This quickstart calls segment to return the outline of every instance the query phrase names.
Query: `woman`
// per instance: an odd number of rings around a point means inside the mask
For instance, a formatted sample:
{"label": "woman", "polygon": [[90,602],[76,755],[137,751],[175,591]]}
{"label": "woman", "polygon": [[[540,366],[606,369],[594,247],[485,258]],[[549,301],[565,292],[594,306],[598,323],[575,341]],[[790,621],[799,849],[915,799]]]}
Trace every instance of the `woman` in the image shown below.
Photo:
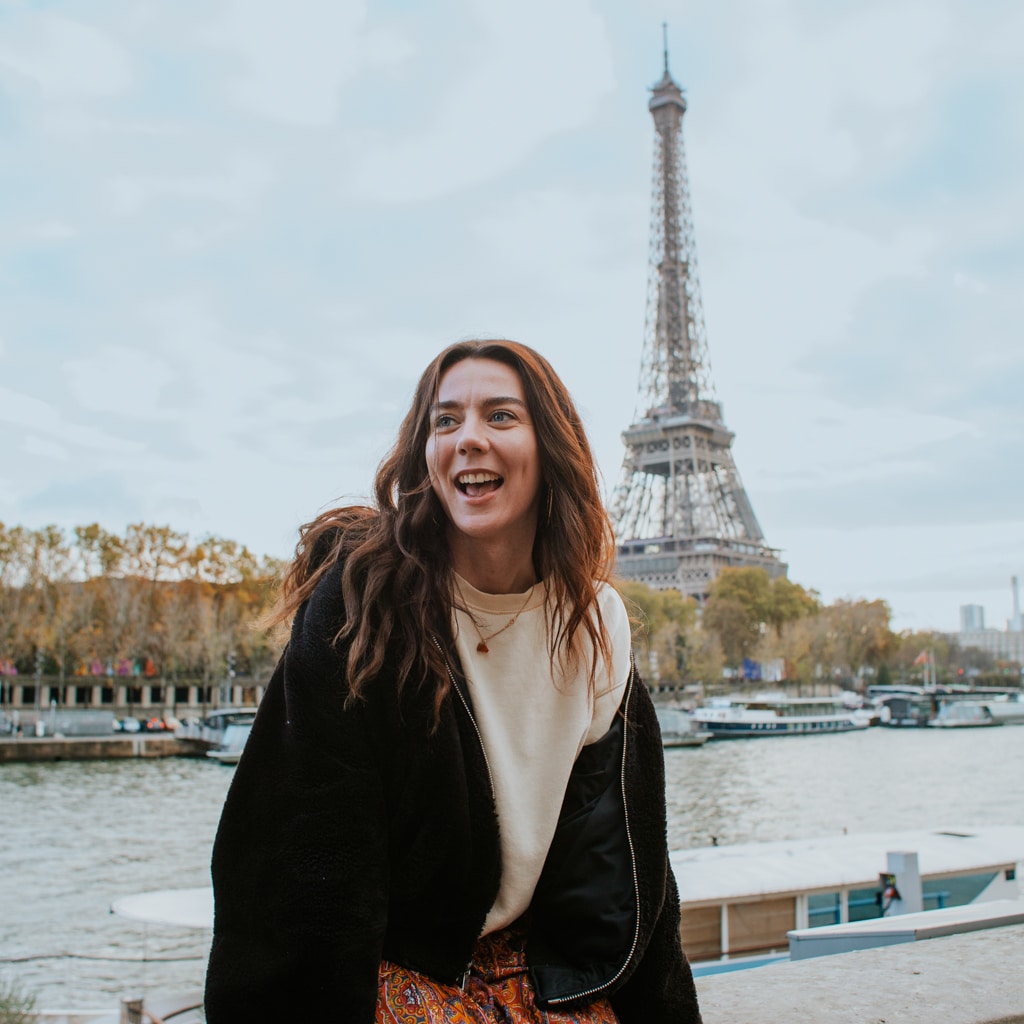
{"label": "woman", "polygon": [[349,507],[326,513],[303,529],[296,559],[286,574],[276,621],[293,617],[290,641],[271,680],[227,798],[214,847],[215,928],[206,986],[206,1019],[213,1024],[237,1021],[452,1022],[690,1024],[700,1019],[690,970],[680,947],[678,898],[666,855],[662,748],[650,698],[631,664],[629,625],[621,600],[607,582],[614,548],[588,443],[570,395],[547,362],[528,347],[505,340],[451,345],[426,368],[393,449],[376,474],[376,508]]}

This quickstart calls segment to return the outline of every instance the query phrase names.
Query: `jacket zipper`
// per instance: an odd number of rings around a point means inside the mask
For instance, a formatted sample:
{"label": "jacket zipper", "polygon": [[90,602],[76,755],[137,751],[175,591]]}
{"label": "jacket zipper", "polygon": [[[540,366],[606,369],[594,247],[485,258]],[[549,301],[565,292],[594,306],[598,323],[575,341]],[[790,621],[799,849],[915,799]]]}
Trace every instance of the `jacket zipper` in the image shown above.
{"label": "jacket zipper", "polygon": [[480,731],[472,711],[455,678],[447,655],[436,637],[432,635],[431,639],[444,660],[450,681],[462,704],[476,733],[482,754],[485,762],[492,799],[496,799],[493,777],[490,764]]}
{"label": "jacket zipper", "polygon": [[631,668],[625,703],[623,738],[623,750],[620,774],[620,784],[623,798],[624,816],[627,843],[629,847],[637,915],[632,945],[626,958],[614,976],[605,983],[575,994],[549,999],[550,1004],[558,1004],[595,995],[613,985],[622,975],[628,967],[633,958],[639,941],[640,929],[640,899],[635,850],[630,827],[626,787],[626,759],[628,740],[629,701],[635,680],[635,667],[632,649],[630,653]]}
{"label": "jacket zipper", "polygon": [[[444,660],[451,685],[457,694],[475,731],[486,768],[492,801],[496,802],[496,794],[492,772],[487,752],[478,725],[468,702],[456,680],[447,655],[435,635],[431,635],[431,639]],[[459,982],[460,989],[465,990],[472,966],[472,962],[470,962],[460,977]]]}

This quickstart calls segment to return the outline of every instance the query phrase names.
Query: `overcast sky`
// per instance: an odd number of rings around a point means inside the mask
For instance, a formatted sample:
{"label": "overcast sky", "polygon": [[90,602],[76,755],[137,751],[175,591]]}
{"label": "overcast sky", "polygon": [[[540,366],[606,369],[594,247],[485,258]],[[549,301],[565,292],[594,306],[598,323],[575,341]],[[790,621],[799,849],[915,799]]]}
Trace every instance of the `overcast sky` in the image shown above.
{"label": "overcast sky", "polygon": [[661,20],[669,21],[671,70],[690,102],[684,124],[713,379],[735,442],[735,459],[769,544],[781,548],[792,578],[825,597],[884,597],[899,628],[956,628],[960,603],[983,603],[989,625],[1011,614],[1010,574],[1024,574],[1024,6],[1017,0],[401,0],[4,0],[0,7],[0,521],[32,527],[99,522],[115,532],[138,520],[234,538],[261,553],[288,555],[300,524],[340,499],[366,494],[423,367],[449,341],[476,334],[513,336],[543,351],[565,379],[582,409],[609,489],[619,481],[622,431],[633,417],[643,334],[653,133],[646,91],[661,76]]}

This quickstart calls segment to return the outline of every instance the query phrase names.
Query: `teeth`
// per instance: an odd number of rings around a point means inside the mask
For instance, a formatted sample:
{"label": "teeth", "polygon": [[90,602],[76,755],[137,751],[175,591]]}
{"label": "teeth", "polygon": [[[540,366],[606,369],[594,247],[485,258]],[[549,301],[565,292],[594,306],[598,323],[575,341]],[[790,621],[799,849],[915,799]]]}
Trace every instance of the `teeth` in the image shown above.
{"label": "teeth", "polygon": [[460,475],[458,478],[459,483],[464,484],[480,484],[501,479],[497,475],[489,473],[477,472],[479,473],[468,473]]}

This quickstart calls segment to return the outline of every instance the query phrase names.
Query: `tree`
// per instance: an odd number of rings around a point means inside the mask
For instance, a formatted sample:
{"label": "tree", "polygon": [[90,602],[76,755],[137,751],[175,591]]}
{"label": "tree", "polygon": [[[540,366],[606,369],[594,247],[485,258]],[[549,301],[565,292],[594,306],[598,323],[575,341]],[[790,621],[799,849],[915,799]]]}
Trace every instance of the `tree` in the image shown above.
{"label": "tree", "polygon": [[770,603],[767,620],[775,629],[777,636],[781,636],[783,628],[787,623],[818,614],[821,607],[817,592],[806,590],[800,585],[783,576],[770,581]]}
{"label": "tree", "polygon": [[69,591],[75,568],[73,555],[63,530],[53,524],[31,533],[31,555],[29,585],[35,593],[39,608],[36,641],[37,647],[48,650],[57,662],[62,702],[68,646],[69,618],[71,613]]}
{"label": "tree", "polygon": [[784,677],[797,684],[798,694],[802,692],[804,686],[813,687],[819,673],[819,667],[823,662],[826,627],[822,615],[817,614],[783,622],[780,630],[766,638],[766,652],[769,657],[782,658],[784,665]]}
{"label": "tree", "polygon": [[710,585],[708,599],[702,613],[703,626],[718,637],[726,663],[732,668],[738,668],[744,660],[752,655],[760,642],[767,624],[772,618],[772,592],[771,581],[766,571],[760,568],[726,568]]}
{"label": "tree", "polygon": [[674,589],[657,590],[637,581],[621,581],[617,585],[634,625],[634,647],[639,660],[642,674],[656,676],[658,681],[671,685],[680,685],[688,677],[687,666],[698,615],[696,602]]}
{"label": "tree", "polygon": [[31,542],[29,532],[18,526],[7,528],[0,522],[0,658],[14,662],[30,653],[30,643],[27,639],[31,631],[34,615],[29,611],[30,591],[27,585],[30,573],[31,553]]}
{"label": "tree", "polygon": [[823,653],[832,669],[851,683],[857,679],[863,667],[876,667],[886,660],[898,643],[889,626],[891,613],[887,603],[881,600],[868,601],[862,600],[851,601],[839,599],[825,609],[822,614],[827,626],[826,638],[828,642]]}

